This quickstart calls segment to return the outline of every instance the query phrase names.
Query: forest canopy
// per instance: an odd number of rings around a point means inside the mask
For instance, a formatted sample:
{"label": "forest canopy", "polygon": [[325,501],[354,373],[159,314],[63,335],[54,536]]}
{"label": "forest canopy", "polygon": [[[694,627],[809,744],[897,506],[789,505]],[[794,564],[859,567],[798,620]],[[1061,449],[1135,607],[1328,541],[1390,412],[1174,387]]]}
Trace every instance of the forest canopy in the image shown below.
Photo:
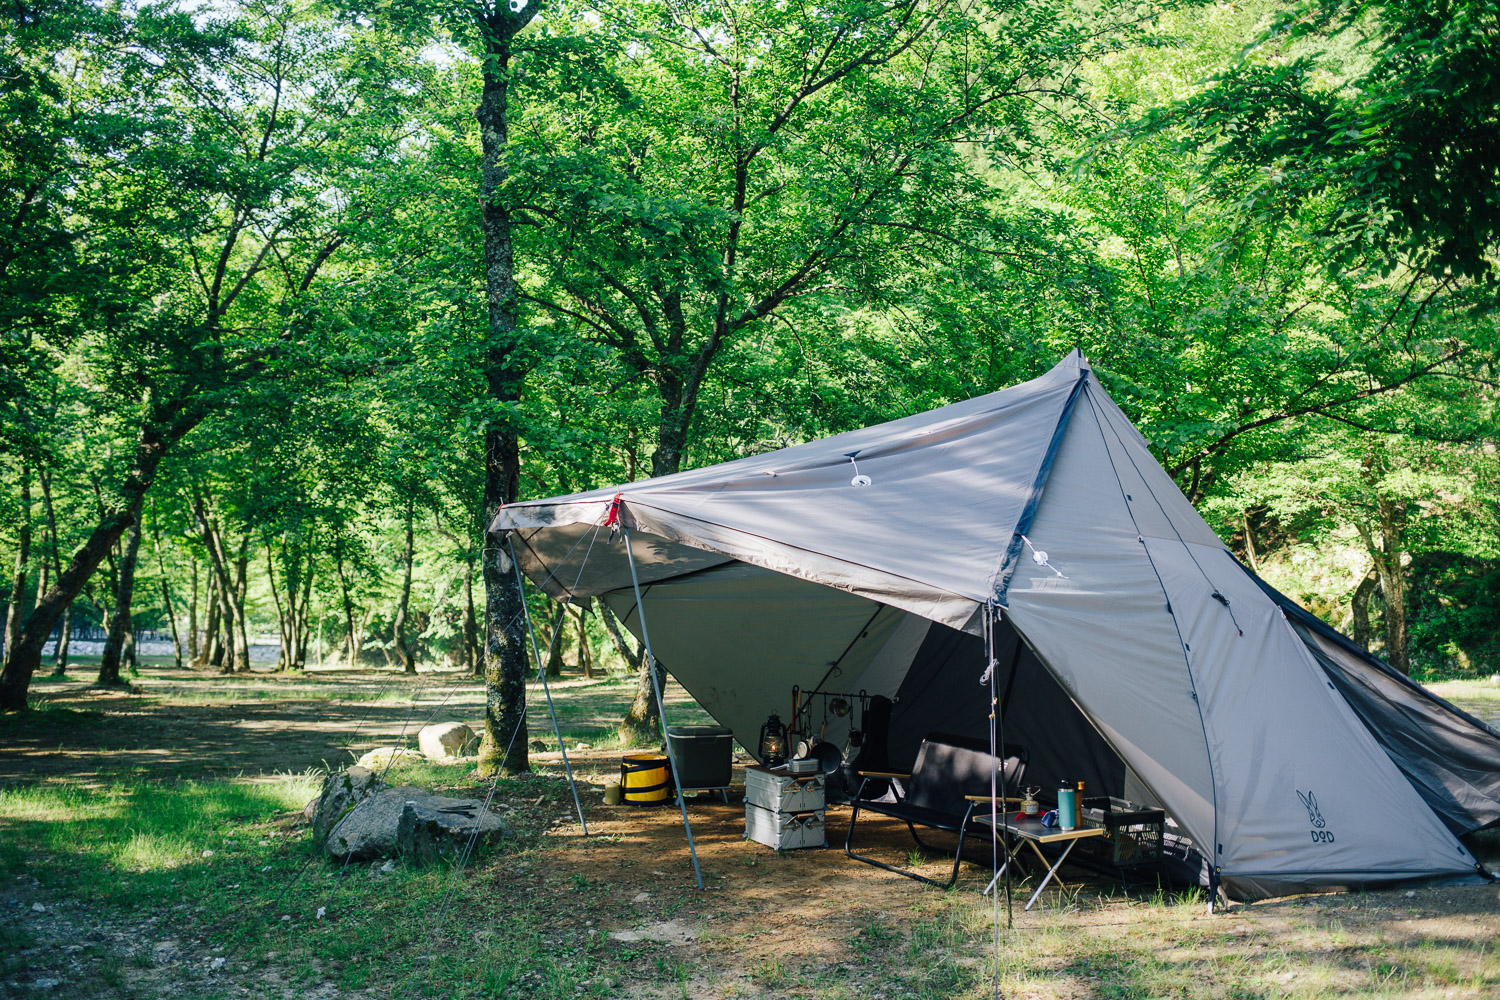
{"label": "forest canopy", "polygon": [[[120,683],[139,632],[175,636],[178,659],[206,669],[245,670],[258,640],[277,644],[282,669],[336,661],[408,669],[439,662],[484,677],[491,691],[487,766],[525,767],[525,744],[493,745],[524,713],[524,600],[483,532],[499,504],[675,472],[904,415],[1032,378],[1078,346],[1181,487],[1248,566],[1402,670],[1432,677],[1500,673],[1500,458],[1497,454],[1496,238],[1500,236],[1500,2],[1297,0],[1234,3],[1053,0],[735,0],[514,0],[126,2],[18,0],[0,12],[0,548],[6,570],[3,708],[24,710],[32,676],[67,666],[70,636],[104,641],[99,683]],[[557,668],[635,671],[641,656],[603,607],[550,608],[530,606]]]}

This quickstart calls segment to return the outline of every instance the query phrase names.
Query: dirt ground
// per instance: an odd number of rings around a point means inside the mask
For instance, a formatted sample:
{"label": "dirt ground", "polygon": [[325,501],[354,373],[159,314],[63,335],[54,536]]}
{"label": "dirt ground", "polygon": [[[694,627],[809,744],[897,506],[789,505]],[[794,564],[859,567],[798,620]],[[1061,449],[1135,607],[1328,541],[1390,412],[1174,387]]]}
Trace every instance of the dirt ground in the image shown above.
{"label": "dirt ground", "polygon": [[[744,839],[744,804],[698,796],[686,807],[705,889],[698,891],[679,809],[672,807],[605,806],[602,786],[616,775],[620,751],[585,750],[571,754],[588,824],[587,837],[574,814],[561,811],[555,820],[545,861],[521,861],[506,877],[530,892],[560,894],[548,931],[559,939],[599,936],[672,954],[687,980],[670,986],[641,985],[631,996],[762,997],[802,996],[784,985],[844,966],[845,996],[882,997],[881,966],[850,961],[861,942],[880,948],[887,934],[914,947],[914,928],[944,897],[908,879],[854,862],[841,851],[848,809],[828,809],[828,850],[775,852]],[[79,681],[41,686],[56,722],[0,747],[0,784],[55,779],[86,782],[114,774],[142,778],[242,776],[246,779],[344,764],[365,750],[412,736],[430,718],[471,718],[482,704],[482,689],[449,676],[411,679],[374,670],[253,679],[237,691],[235,678],[212,678],[153,671],[152,694],[173,688],[180,703],[166,704],[138,694],[96,692]],[[1500,936],[1500,893],[1492,886],[1402,889],[1278,900],[1192,917],[1211,929],[1213,945],[1240,956],[1271,948],[1284,962],[1289,949],[1326,969],[1335,993],[1356,990],[1369,981],[1371,950],[1414,943],[1485,953]],[[1139,932],[1139,906],[1112,883],[1066,868],[1066,886],[1028,913],[1013,905],[1019,941],[1049,942],[1058,931],[1127,938]],[[63,900],[45,898],[23,881],[0,892],[4,905],[37,921],[55,921],[50,937],[87,943],[84,935],[136,935],[142,928],[111,927]],[[905,826],[871,815],[860,844],[894,864],[922,863],[929,874],[945,873],[942,862],[916,862]],[[1062,958],[1054,981],[1028,995],[1054,997],[1103,996],[1095,973],[1075,974],[1078,961]],[[1161,961],[1201,962],[1202,938],[1174,936],[1162,944]],[[212,941],[181,945],[201,952],[157,969],[213,967]],[[964,865],[958,892],[977,895],[990,874],[980,866]],[[1456,990],[1389,995],[1478,997],[1490,994],[1461,980]],[[533,767],[556,775],[562,762],[556,752],[533,753]],[[143,933],[175,942],[169,914]],[[65,711],[70,707],[103,710],[103,721]]]}

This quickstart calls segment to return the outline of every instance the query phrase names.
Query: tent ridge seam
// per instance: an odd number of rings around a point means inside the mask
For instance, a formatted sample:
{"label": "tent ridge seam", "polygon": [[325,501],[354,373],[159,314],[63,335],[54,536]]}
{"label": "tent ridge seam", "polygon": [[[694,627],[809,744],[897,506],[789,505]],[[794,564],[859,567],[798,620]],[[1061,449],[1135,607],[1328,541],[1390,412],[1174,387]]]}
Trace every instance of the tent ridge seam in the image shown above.
{"label": "tent ridge seam", "polygon": [[1085,390],[1091,371],[1087,368],[1082,368],[1061,409],[1047,448],[1039,461],[1030,492],[1014,528],[1012,537],[995,572],[991,577],[991,588],[994,600],[998,606],[1005,608],[1008,589],[1013,576],[1024,535],[1030,530],[1063,437],[1078,399]]}

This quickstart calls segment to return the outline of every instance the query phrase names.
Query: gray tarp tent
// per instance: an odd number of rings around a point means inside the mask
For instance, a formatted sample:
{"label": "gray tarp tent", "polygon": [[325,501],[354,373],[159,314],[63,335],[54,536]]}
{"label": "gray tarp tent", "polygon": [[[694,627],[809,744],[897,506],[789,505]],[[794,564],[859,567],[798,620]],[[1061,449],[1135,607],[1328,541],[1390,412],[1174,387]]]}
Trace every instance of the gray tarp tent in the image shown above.
{"label": "gray tarp tent", "polygon": [[748,748],[770,711],[787,714],[793,686],[867,692],[894,698],[890,759],[908,762],[931,730],[980,736],[989,727],[982,623],[995,613],[1006,739],[1031,750],[1029,779],[1082,778],[1090,790],[1161,804],[1198,849],[1208,877],[1239,897],[1403,879],[1475,880],[1484,874],[1458,836],[1500,821],[1500,734],[1404,679],[1272,590],[1238,562],[1152,457],[1146,444],[1076,352],[1036,380],[936,410],[762,455],[605,490],[506,506],[491,529],[509,533],[522,570],[554,598],[602,598],[638,636],[641,623],[617,520],[628,530],[655,654],[677,680]]}

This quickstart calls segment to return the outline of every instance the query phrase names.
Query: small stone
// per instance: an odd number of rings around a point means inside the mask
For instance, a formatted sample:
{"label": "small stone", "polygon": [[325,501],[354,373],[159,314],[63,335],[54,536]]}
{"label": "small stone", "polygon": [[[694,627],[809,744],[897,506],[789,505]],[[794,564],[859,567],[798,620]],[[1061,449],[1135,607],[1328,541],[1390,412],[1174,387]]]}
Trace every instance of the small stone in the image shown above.
{"label": "small stone", "polygon": [[210,858],[214,856],[215,852],[212,850],[203,850],[201,856],[201,857],[206,858]]}
{"label": "small stone", "polygon": [[388,860],[380,866],[379,871],[386,874],[392,873],[396,871],[397,865],[394,860]]}
{"label": "small stone", "polygon": [[31,985],[33,989],[44,990],[50,990],[55,988],[60,985],[61,981],[56,979],[42,978],[34,981]]}
{"label": "small stone", "polygon": [[284,915],[280,918],[282,922],[288,922],[292,919],[290,915]]}
{"label": "small stone", "polygon": [[32,912],[41,913],[46,912],[46,907],[40,903],[33,903],[31,907]]}
{"label": "small stone", "polygon": [[649,893],[645,892],[640,892],[633,898],[633,902],[638,903],[642,903],[647,901],[651,898]]}
{"label": "small stone", "polygon": [[1417,892],[1413,891],[1407,891],[1404,896],[1408,899],[1415,898]]}

